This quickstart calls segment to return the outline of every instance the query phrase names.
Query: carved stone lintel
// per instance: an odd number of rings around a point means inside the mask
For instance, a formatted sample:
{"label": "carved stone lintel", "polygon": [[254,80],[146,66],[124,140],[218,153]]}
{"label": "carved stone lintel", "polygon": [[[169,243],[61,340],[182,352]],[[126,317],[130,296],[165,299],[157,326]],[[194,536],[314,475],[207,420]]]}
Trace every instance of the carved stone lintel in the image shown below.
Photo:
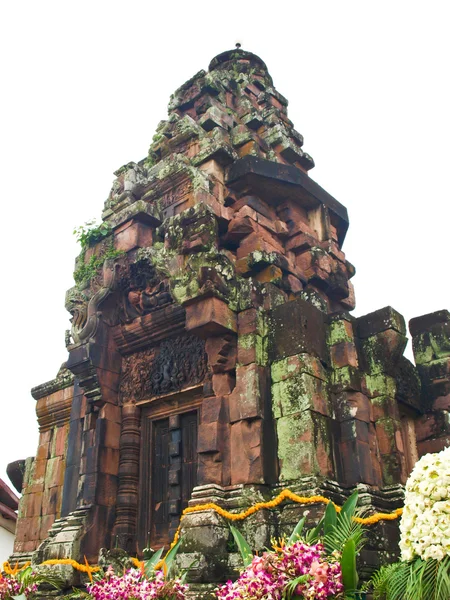
{"label": "carved stone lintel", "polygon": [[184,387],[198,384],[202,382],[207,372],[207,358],[204,341],[192,335],[180,335],[165,341],[161,345],[158,352],[151,349],[125,357],[123,363],[122,378],[119,396],[122,402],[144,399],[180,390]]}

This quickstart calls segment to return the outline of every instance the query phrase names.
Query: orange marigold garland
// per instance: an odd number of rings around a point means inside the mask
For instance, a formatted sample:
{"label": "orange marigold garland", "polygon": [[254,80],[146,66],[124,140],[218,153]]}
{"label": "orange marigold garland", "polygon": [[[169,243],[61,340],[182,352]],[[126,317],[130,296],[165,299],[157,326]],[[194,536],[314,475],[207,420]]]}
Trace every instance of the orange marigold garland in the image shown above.
{"label": "orange marigold garland", "polygon": [[40,564],[44,566],[49,565],[70,565],[75,569],[81,572],[87,573],[91,579],[91,574],[100,571],[100,567],[96,566],[89,565],[85,557],[86,564],[83,565],[72,559],[52,559],[44,561],[44,562]]}
{"label": "orange marigold garland", "polygon": [[[240,513],[232,513],[214,503],[201,504],[184,509],[182,513],[179,526],[175,533],[174,538],[169,548],[168,553],[176,545],[179,540],[181,529],[181,520],[188,514],[209,510],[213,510],[218,514],[224,518],[231,521],[241,521],[263,509],[271,509],[275,508],[285,501],[290,500],[299,504],[308,504],[323,503],[327,504],[332,501],[324,496],[318,495],[306,497],[297,495],[288,489],[283,489],[275,498],[270,501],[264,502],[259,502]],[[390,513],[376,513],[368,517],[352,517],[355,521],[364,525],[372,525],[384,520],[394,520],[400,517],[404,508],[399,508]],[[80,571],[88,573],[91,580],[91,573],[98,572],[100,567],[91,566],[86,562],[85,566],[71,559],[56,559],[45,561],[42,565],[59,564],[67,564]],[[135,568],[142,569],[144,563],[132,557],[131,560]],[[164,565],[164,558],[154,567],[157,569]],[[341,507],[333,503],[337,512],[341,512]],[[3,568],[6,573],[5,565],[8,565],[11,570],[9,563],[4,563]]]}
{"label": "orange marigold garland", "polygon": [[14,577],[16,575],[21,571],[25,569],[29,566],[32,564],[30,562],[26,562],[22,567],[19,567],[18,561],[15,566],[16,567],[11,567],[9,561],[7,561],[3,563],[2,568],[3,572],[6,574]]}
{"label": "orange marigold garland", "polygon": [[[306,504],[323,503],[327,504],[332,501],[323,496],[319,495],[306,497],[300,496],[292,492],[288,489],[283,489],[273,500],[265,502],[259,502],[240,513],[232,513],[214,503],[210,503],[202,504],[186,508],[182,513],[179,526],[175,534],[174,539],[169,549],[172,549],[178,541],[181,529],[181,521],[186,514],[208,510],[213,510],[218,514],[224,518],[233,521],[238,521],[243,520],[262,509],[271,509],[276,507],[286,500],[290,500],[299,504]],[[400,517],[404,508],[399,508],[391,513],[376,513],[368,517],[354,517],[355,521],[364,525],[372,525],[377,523],[382,520],[394,520]],[[333,503],[337,512],[341,512],[341,507]]]}

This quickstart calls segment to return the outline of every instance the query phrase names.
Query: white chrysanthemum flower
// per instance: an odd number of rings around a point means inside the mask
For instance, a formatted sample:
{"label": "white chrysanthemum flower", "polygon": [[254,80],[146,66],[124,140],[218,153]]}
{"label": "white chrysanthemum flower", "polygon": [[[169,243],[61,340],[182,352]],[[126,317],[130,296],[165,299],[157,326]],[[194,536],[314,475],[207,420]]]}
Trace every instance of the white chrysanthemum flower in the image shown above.
{"label": "white chrysanthemum flower", "polygon": [[405,500],[405,505],[400,526],[401,535],[400,546],[402,560],[409,561],[415,556],[419,556],[425,560],[429,558],[441,560],[446,556],[450,556],[450,447],[438,453],[425,455],[416,464],[406,485]]}

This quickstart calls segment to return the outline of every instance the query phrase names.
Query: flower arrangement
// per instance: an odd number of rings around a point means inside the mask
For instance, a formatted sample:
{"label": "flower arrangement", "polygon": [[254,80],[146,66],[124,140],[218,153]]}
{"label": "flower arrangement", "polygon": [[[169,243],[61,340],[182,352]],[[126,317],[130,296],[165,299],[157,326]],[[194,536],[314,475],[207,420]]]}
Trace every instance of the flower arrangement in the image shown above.
{"label": "flower arrangement", "polygon": [[400,526],[401,536],[400,541],[401,561],[381,567],[374,575],[368,587],[373,589],[374,600],[449,600],[450,596],[450,447],[438,453],[424,455],[416,464],[406,484],[405,505]]}
{"label": "flower arrangement", "polygon": [[360,520],[355,517],[358,494],[354,493],[338,512],[332,502],[328,503],[324,516],[315,528],[303,535],[303,528],[306,518],[306,513],[296,526],[288,540],[278,544],[273,541],[273,550],[265,552],[260,556],[252,556],[251,548],[240,532],[232,526],[230,528],[242,558],[245,568],[236,582],[228,581],[225,585],[218,588],[216,592],[218,600],[288,600],[293,599],[314,600],[357,598],[358,576],[356,569],[356,557],[364,542],[364,533]]}
{"label": "flower arrangement", "polygon": [[153,578],[148,578],[142,570],[134,569],[130,569],[122,575],[116,575],[111,567],[109,567],[102,578],[87,585],[87,591],[94,600],[148,600],[152,599],[163,600],[185,600],[188,586],[182,583],[180,579],[165,579],[164,573],[160,570],[155,572]]}
{"label": "flower arrangement", "polygon": [[37,584],[33,583],[27,586],[23,586],[20,580],[12,576],[4,576],[0,574],[0,600],[9,600],[13,598],[22,594],[27,598],[37,591]]}
{"label": "flower arrangement", "polygon": [[446,556],[450,556],[450,447],[439,453],[424,455],[416,464],[406,484],[405,505],[400,527],[401,534],[400,547],[402,560],[408,561],[418,556],[425,560],[431,558],[440,561]]}
{"label": "flower arrangement", "polygon": [[217,591],[217,599],[222,600],[235,600],[239,599],[252,600],[266,599],[279,600],[284,597],[299,597],[306,600],[312,599],[323,600],[330,598],[340,598],[344,589],[342,581],[342,573],[340,564],[336,561],[332,562],[325,559],[323,545],[319,544],[310,545],[299,541],[289,546],[283,545],[277,548],[272,552],[266,552],[261,556],[255,556],[250,564],[243,572],[237,581],[233,582],[229,581]]}
{"label": "flower arrangement", "polygon": [[58,590],[62,583],[59,577],[52,574],[34,571],[29,562],[19,569],[18,565],[11,567],[7,561],[3,566],[3,570],[0,574],[0,600],[11,600],[18,597],[22,600],[32,599],[37,591],[40,584],[44,583],[53,587]]}

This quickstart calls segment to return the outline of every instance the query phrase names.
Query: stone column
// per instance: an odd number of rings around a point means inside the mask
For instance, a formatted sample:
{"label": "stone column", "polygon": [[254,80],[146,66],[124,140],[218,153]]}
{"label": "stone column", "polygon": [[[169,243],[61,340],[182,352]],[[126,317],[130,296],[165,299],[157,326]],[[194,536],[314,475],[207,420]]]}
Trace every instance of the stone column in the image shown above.
{"label": "stone column", "polygon": [[122,425],[120,439],[119,480],[116,509],[116,518],[112,538],[112,544],[133,553],[136,551],[136,542],[138,507],[139,479],[140,435],[140,410],[133,401],[122,405]]}
{"label": "stone column", "polygon": [[406,482],[407,472],[401,422],[397,396],[398,392],[398,367],[407,343],[405,323],[403,317],[391,307],[386,307],[357,319],[357,329],[360,340],[362,365],[365,372],[365,380],[366,392],[372,403],[376,437],[376,441],[381,462],[381,484],[387,486]]}
{"label": "stone column", "polygon": [[416,432],[419,457],[430,452],[439,452],[450,444],[450,420],[449,416],[450,406],[450,311],[443,310],[412,319],[409,324],[410,331],[413,339],[413,347],[415,359],[422,385],[421,404],[425,414],[416,420]]}

